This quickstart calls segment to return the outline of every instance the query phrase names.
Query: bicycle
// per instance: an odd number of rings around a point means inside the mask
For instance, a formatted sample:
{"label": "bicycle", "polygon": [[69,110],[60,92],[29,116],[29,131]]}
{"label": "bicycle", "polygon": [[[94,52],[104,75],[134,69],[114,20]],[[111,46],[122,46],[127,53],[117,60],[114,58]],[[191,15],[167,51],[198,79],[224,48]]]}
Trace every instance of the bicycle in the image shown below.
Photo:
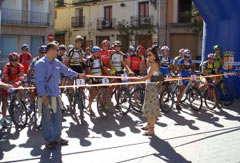
{"label": "bicycle", "polygon": [[7,91],[9,96],[8,95],[10,105],[9,106],[9,115],[10,113],[11,120],[14,124],[17,129],[24,129],[26,127],[28,120],[28,115],[29,117],[26,106],[24,103],[17,90],[11,90],[13,89]]}

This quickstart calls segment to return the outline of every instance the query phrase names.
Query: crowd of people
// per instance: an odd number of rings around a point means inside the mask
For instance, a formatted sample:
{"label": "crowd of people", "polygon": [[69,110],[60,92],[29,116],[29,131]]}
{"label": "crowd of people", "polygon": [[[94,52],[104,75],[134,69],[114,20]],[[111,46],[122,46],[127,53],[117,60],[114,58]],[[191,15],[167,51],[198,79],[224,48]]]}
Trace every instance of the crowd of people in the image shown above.
{"label": "crowd of people", "polygon": [[[125,54],[121,49],[121,41],[115,41],[111,47],[109,40],[102,41],[101,47],[95,46],[83,49],[84,38],[81,36],[77,36],[73,45],[59,45],[56,41],[39,47],[39,52],[38,56],[34,58],[29,52],[29,47],[26,43],[21,46],[22,53],[13,52],[9,54],[9,62],[3,68],[3,73],[1,82],[2,108],[2,113],[3,117],[1,120],[2,127],[7,125],[7,100],[9,88],[18,87],[26,80],[30,80],[37,89],[31,91],[30,98],[31,104],[30,109],[34,106],[36,97],[41,98],[42,102],[42,126],[43,136],[47,143],[47,147],[51,149],[56,147],[56,144],[66,145],[68,141],[61,138],[61,112],[59,83],[63,74],[69,77],[66,85],[73,85],[73,77],[85,79],[87,74],[101,76],[121,76],[125,74],[139,77],[134,81],[149,81],[146,86],[143,113],[147,118],[147,125],[141,129],[146,130],[145,135],[150,136],[154,135],[154,126],[156,119],[160,112],[158,101],[158,94],[157,87],[163,86],[163,80],[156,83],[149,82],[153,76],[161,76],[168,77],[173,76],[186,77],[190,77],[192,73],[196,71],[196,67],[192,61],[191,53],[189,49],[179,49],[179,55],[173,59],[170,56],[170,50],[168,46],[161,46],[155,45],[147,49],[140,45],[135,46],[130,46],[128,51]],[[208,59],[202,64],[201,69],[202,74],[207,75],[218,74],[222,64],[221,47],[217,44],[213,49],[214,53],[208,54]],[[179,89],[176,108],[181,111],[181,100],[187,80],[179,80]],[[92,105],[94,98],[99,91],[91,86],[88,109],[91,116],[95,116],[92,109]],[[208,83],[217,83],[220,78],[208,78],[199,85],[200,89],[205,89]],[[97,84],[102,83],[101,78],[90,78],[90,84]],[[108,87],[109,96],[111,97],[114,87]],[[119,79],[113,79],[110,83],[121,82]],[[20,89],[18,94],[23,95],[25,91]],[[73,93],[73,89],[69,88],[69,94]],[[53,107],[53,100],[55,103]]]}

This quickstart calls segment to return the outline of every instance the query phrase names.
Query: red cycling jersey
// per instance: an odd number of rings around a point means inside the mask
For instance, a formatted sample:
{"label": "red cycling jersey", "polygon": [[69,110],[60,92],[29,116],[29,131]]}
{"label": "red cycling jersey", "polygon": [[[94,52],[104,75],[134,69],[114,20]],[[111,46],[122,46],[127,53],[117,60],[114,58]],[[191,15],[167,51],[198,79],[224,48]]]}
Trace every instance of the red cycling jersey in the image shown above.
{"label": "red cycling jersey", "polygon": [[23,79],[19,78],[21,76],[19,75],[24,73],[24,69],[23,64],[22,66],[19,62],[17,65],[18,66],[14,66],[9,63],[8,63],[4,66],[3,71],[3,80],[5,83],[7,77],[8,79],[8,83],[10,83],[17,82],[22,80]]}
{"label": "red cycling jersey", "polygon": [[[14,84],[19,81],[22,81],[23,79],[24,78],[20,76],[24,74],[24,69],[23,64],[22,66],[19,62],[17,65],[18,66],[14,66],[9,63],[8,63],[4,66],[3,71],[3,77],[2,81],[10,84]],[[2,92],[2,96],[6,96],[8,95],[7,91],[3,89]],[[9,80],[6,80],[7,79]]]}
{"label": "red cycling jersey", "polygon": [[139,71],[140,69],[140,65],[142,60],[141,57],[139,57],[134,54],[133,55],[129,55],[128,58],[128,59],[130,62],[131,69],[134,71],[136,70]]}
{"label": "red cycling jersey", "polygon": [[109,67],[109,62],[110,54],[111,56],[114,52],[114,50],[106,50],[106,51],[102,49],[101,48],[100,56],[101,60],[105,63],[104,64],[108,69]]}
{"label": "red cycling jersey", "polygon": [[32,55],[30,54],[25,54],[21,53],[19,56],[19,63],[23,65],[24,69],[24,73],[27,74],[30,64],[33,59]]}

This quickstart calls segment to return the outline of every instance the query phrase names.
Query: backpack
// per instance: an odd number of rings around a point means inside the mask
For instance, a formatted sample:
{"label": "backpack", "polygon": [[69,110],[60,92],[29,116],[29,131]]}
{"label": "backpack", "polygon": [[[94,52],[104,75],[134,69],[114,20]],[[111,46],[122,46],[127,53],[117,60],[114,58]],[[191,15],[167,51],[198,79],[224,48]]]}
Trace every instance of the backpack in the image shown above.
{"label": "backpack", "polygon": [[[22,63],[22,59],[23,53],[21,53],[19,57],[19,63]],[[28,60],[30,60],[30,56],[31,55],[27,54],[28,56]]]}
{"label": "backpack", "polygon": [[17,64],[17,73],[15,74],[11,74],[11,70],[9,62],[7,65],[8,71],[7,69],[8,76],[12,75],[16,75],[20,73],[20,66],[21,65]]}

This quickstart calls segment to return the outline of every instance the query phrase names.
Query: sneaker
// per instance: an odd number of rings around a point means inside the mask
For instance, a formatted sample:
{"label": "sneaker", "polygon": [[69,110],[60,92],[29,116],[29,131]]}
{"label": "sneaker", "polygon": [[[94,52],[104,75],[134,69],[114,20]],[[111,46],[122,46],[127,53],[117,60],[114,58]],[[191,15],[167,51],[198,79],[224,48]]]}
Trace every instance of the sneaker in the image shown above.
{"label": "sneaker", "polygon": [[56,145],[55,142],[49,142],[51,143],[47,143],[46,146],[45,144],[46,148],[51,149],[56,149]]}
{"label": "sneaker", "polygon": [[68,140],[66,140],[62,138],[61,138],[53,143],[55,143],[55,145],[68,145]]}
{"label": "sneaker", "polygon": [[176,108],[177,110],[181,111],[182,109],[180,105],[178,104],[177,103]]}

